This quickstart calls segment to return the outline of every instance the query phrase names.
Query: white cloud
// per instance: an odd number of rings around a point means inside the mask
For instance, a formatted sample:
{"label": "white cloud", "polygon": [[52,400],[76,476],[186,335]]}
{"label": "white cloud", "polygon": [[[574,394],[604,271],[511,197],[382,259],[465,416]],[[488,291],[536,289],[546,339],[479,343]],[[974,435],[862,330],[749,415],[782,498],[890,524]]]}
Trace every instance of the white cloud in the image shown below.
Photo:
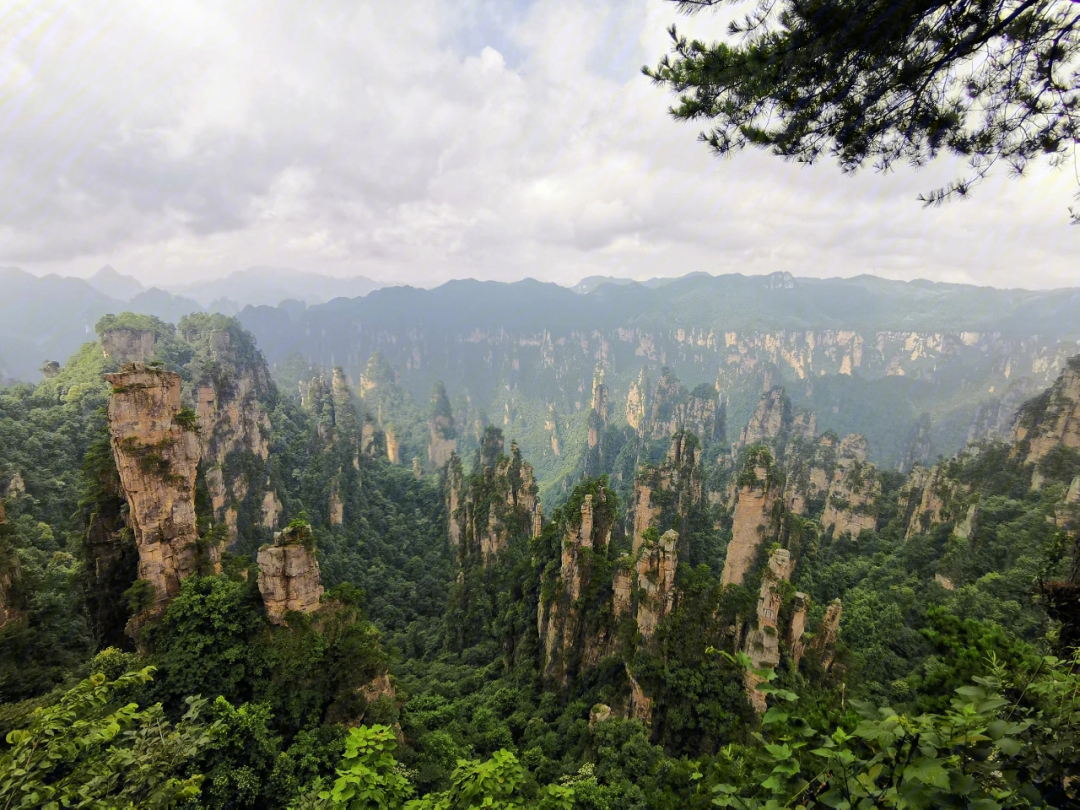
{"label": "white cloud", "polygon": [[[1076,185],[1071,172],[1039,170],[1022,182],[996,177],[965,203],[924,211],[914,196],[953,177],[952,167],[847,178],[827,163],[808,170],[756,152],[718,163],[695,141],[696,129],[665,116],[670,100],[637,71],[663,54],[675,7],[660,0],[539,0],[528,5],[472,0],[305,4],[268,0],[228,3],[193,0],[134,2],[22,0],[0,19],[0,260],[36,270],[88,274],[107,261],[152,283],[178,283],[259,264],[283,264],[341,275],[357,273],[414,284],[435,284],[453,277],[537,278],[568,282],[593,272],[646,277],[702,270],[837,275],[874,271],[898,278],[926,277],[1003,285],[1052,286],[1080,283],[1073,259],[1080,230],[1066,227],[1066,209]],[[721,33],[723,20],[707,13],[679,21],[680,27],[711,39]]]}

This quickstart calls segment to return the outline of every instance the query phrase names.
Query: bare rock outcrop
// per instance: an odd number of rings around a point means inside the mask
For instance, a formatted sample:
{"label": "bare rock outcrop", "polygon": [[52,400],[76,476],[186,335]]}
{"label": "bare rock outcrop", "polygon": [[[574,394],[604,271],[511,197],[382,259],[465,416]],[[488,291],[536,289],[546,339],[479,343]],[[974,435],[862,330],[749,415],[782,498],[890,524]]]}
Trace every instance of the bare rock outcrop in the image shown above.
{"label": "bare rock outcrop", "polygon": [[387,457],[391,464],[401,464],[401,459],[400,443],[397,435],[396,428],[392,425],[388,425],[385,432],[386,439]]}
{"label": "bare rock outcrop", "polygon": [[158,615],[178,592],[181,580],[198,572],[219,569],[221,549],[214,545],[200,551],[195,517],[194,492],[200,448],[193,415],[181,406],[181,381],[179,375],[139,363],[125,364],[118,373],[105,375],[113,389],[107,410],[112,447],[123,491],[129,506],[129,518],[139,555],[138,576],[153,588],[144,610],[129,627],[134,633],[144,621]]}
{"label": "bare rock outcrop", "polygon": [[271,623],[280,625],[285,624],[284,615],[290,611],[309,613],[315,611],[319,606],[323,591],[320,569],[311,542],[311,531],[309,526],[290,526],[275,537],[275,545],[261,547],[257,559],[259,569],[258,586]]}
{"label": "bare rock outcrop", "polygon": [[[251,354],[250,337],[235,327],[211,322],[188,327],[183,332],[184,340],[204,348],[214,360],[216,372],[202,375],[195,392],[202,460],[215,521],[226,525],[230,543],[235,542],[239,534],[238,517],[240,504],[252,498],[261,510],[261,525],[272,530],[284,509],[269,479],[269,440],[272,430],[269,417],[260,401],[271,393],[270,372],[261,356]],[[258,461],[256,465],[235,463],[245,455]]]}
{"label": "bare rock outcrop", "polygon": [[878,504],[881,494],[881,487],[876,467],[867,462],[867,444],[865,438],[857,434],[849,434],[840,443],[836,463],[821,522],[826,532],[831,531],[837,537],[847,534],[856,539],[861,531],[875,529],[877,520]]}
{"label": "bare rock outcrop", "polygon": [[842,613],[842,604],[840,599],[835,599],[828,607],[819,630],[810,643],[808,649],[817,653],[821,665],[826,671],[830,669],[835,659],[836,653],[836,644],[839,636]]}
{"label": "bare rock outcrop", "polygon": [[1068,360],[1060,375],[1051,387],[1041,394],[1025,403],[1018,412],[1012,429],[1012,441],[1027,463],[1037,463],[1058,446],[1074,450],[1080,449],[1080,355]]}
{"label": "bare rock outcrop", "polygon": [[511,443],[510,454],[505,455],[502,432],[490,427],[485,433],[476,469],[465,480],[461,463],[456,453],[452,453],[447,462],[443,479],[443,488],[448,517],[448,538],[451,545],[458,547],[458,564],[462,567],[474,564],[485,565],[510,544],[513,538],[536,536],[542,527],[542,514],[538,494],[538,488],[531,465],[524,461],[516,443]]}
{"label": "bare rock outcrop", "polygon": [[457,436],[452,409],[445,388],[441,382],[437,382],[434,387],[431,399],[431,415],[428,422],[429,432],[428,459],[432,469],[440,470],[447,464],[457,447]]}
{"label": "bare rock outcrop", "polygon": [[119,363],[140,362],[145,362],[153,356],[156,339],[155,332],[151,329],[141,329],[118,326],[104,329],[100,336],[101,344],[104,357],[114,360]]}
{"label": "bare rock outcrop", "polygon": [[636,431],[640,433],[645,423],[648,412],[648,380],[645,368],[643,366],[637,379],[631,382],[628,394],[626,408],[626,419],[629,425]]}
{"label": "bare rock outcrop", "polygon": [[943,465],[939,464],[930,470],[916,466],[899,492],[899,502],[907,519],[906,538],[926,531],[933,526],[966,515],[968,511],[968,487],[948,477]]}
{"label": "bare rock outcrop", "polygon": [[725,585],[742,583],[756,557],[759,548],[769,530],[773,505],[775,501],[774,486],[771,481],[771,457],[756,455],[747,459],[747,466],[740,478],[732,524],[732,538],[728,545],[721,581]]}
{"label": "bare rock outcrop", "polygon": [[632,504],[632,551],[636,555],[642,544],[645,532],[651,528],[666,529],[678,524],[703,502],[702,450],[699,442],[692,433],[680,430],[674,434],[665,460],[659,465],[644,464],[636,476]]}
{"label": "bare rock outcrop", "polygon": [[[721,437],[723,433],[723,413],[718,392],[714,387],[704,384],[697,387],[691,392],[686,389],[670,369],[663,367],[655,390],[648,399],[648,417],[640,431],[643,436],[654,441],[665,441],[678,431],[692,431],[702,442],[707,444]],[[643,376],[640,381],[644,384]]]}
{"label": "bare rock outcrop", "polygon": [[802,640],[806,630],[808,618],[810,600],[806,593],[796,592],[794,597],[792,617],[788,632],[788,642],[792,657],[797,667],[805,652],[805,646]]}
{"label": "bare rock outcrop", "polygon": [[537,612],[537,627],[543,658],[543,672],[548,679],[565,684],[584,666],[592,665],[613,651],[614,636],[612,627],[597,626],[595,610],[598,604],[584,605],[579,601],[588,592],[597,595],[595,587],[590,590],[594,556],[605,555],[609,546],[615,515],[606,488],[600,487],[584,495],[580,503],[580,512],[574,515],[563,513],[561,528],[563,535],[557,572],[545,579]]}
{"label": "bare rock outcrop", "polygon": [[674,581],[678,560],[678,534],[670,529],[656,541],[646,541],[640,551],[637,564],[637,581],[639,596],[636,619],[640,634],[647,641],[652,637],[661,620],[671,612],[675,595]]}
{"label": "bare rock outcrop", "polygon": [[[747,637],[744,650],[750,658],[754,669],[775,669],[780,660],[778,621],[782,600],[781,582],[789,582],[795,563],[787,549],[773,550],[769,557],[768,566],[762,577],[754,627]],[[757,689],[762,680],[750,670],[745,673],[745,686],[752,705],[760,714],[766,710],[765,695]]]}

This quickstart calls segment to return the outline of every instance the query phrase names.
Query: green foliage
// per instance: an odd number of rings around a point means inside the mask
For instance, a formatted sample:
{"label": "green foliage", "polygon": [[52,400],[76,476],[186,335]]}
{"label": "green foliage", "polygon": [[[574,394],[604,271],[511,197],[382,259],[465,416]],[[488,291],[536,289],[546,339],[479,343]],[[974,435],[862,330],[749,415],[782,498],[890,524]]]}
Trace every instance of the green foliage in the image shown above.
{"label": "green foliage", "polygon": [[175,333],[175,327],[162,321],[153,315],[139,314],[128,311],[118,315],[108,314],[101,317],[95,325],[95,331],[101,337],[108,331],[119,329],[125,329],[135,331],[146,331],[161,335],[171,334]]}
{"label": "green foliage", "polygon": [[[1076,667],[1047,658],[1046,673],[1029,678],[1013,700],[1004,696],[1003,667],[993,677],[976,677],[973,684],[958,688],[948,710],[911,716],[865,703],[854,703],[859,719],[853,728],[841,726],[829,731],[814,727],[787,712],[773,708],[764,716],[760,744],[752,748],[728,747],[718,764],[725,777],[713,789],[715,806],[744,808],[801,807],[904,807],[908,808],[1060,806],[1068,794],[1068,781],[1057,759],[1060,749],[1043,754],[1048,733],[1075,740],[1080,730]],[[1053,705],[1054,727],[1047,727],[1045,708]]]}
{"label": "green foliage", "polygon": [[[762,5],[730,25],[728,41],[709,43],[684,38],[671,27],[672,53],[645,74],[680,95],[672,114],[679,120],[706,120],[709,128],[700,138],[722,157],[752,145],[809,164],[827,155],[835,157],[848,173],[870,163],[883,171],[902,161],[921,168],[943,150],[971,162],[972,174],[922,198],[928,204],[963,195],[1000,159],[1020,173],[1029,160],[1044,155],[1056,164],[1079,137],[1073,119],[1077,106],[1070,66],[1080,46],[1075,20],[1069,9],[1055,3],[1012,0],[956,5],[947,2],[857,3],[835,0],[810,8],[796,1]],[[675,0],[689,11],[721,3],[716,0]]]}
{"label": "green foliage", "polygon": [[0,751],[0,805],[6,808],[114,807],[177,808],[198,795],[203,776],[187,772],[186,764],[211,744],[219,728],[199,720],[206,701],[189,699],[184,713],[175,725],[167,720],[159,704],[140,710],[136,704],[113,705],[114,695],[151,680],[152,667],[111,680],[98,673],[64,693],[57,703],[35,710],[27,727],[7,734],[7,748]]}

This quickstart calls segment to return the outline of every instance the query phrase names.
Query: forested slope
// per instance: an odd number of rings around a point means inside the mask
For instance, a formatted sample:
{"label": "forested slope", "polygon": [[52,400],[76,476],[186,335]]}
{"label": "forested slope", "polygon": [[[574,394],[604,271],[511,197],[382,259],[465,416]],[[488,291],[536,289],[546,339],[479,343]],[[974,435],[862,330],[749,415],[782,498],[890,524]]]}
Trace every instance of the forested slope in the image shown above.
{"label": "forested slope", "polygon": [[1069,361],[1051,388],[1024,406],[1002,438],[978,440],[957,457],[902,472],[876,466],[866,438],[832,432],[780,387],[769,387],[736,423],[723,385],[687,388],[671,369],[629,379],[623,411],[613,406],[612,356],[582,384],[579,431],[549,429],[543,446],[571,464],[534,468],[516,421],[486,417],[437,378],[410,392],[394,346],[362,359],[356,371],[294,360],[279,387],[251,336],[234,319],[199,314],[171,324],[131,314],[101,320],[98,339],[41,382],[0,391],[0,728],[14,732],[0,751],[0,798],[13,808],[90,796],[111,806],[302,807],[432,807],[508,806],[564,807],[851,806],[1074,806],[1080,708],[1076,664],[1080,493],[1080,360]]}

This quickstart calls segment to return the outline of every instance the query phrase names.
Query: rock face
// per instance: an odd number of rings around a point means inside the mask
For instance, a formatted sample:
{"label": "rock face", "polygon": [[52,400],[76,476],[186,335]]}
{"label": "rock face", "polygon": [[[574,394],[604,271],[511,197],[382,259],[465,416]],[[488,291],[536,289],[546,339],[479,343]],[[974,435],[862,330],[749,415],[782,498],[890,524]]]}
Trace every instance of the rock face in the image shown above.
{"label": "rock face", "polygon": [[748,459],[738,488],[732,527],[732,538],[728,545],[721,581],[725,585],[742,583],[756,557],[758,549],[764,540],[771,522],[771,513],[775,500],[771,478],[771,457],[755,455]]}
{"label": "rock face", "polygon": [[648,541],[641,548],[637,566],[637,584],[640,591],[636,617],[639,632],[647,642],[651,638],[661,620],[671,612],[675,596],[674,581],[678,560],[678,534],[670,529],[656,542]]}
{"label": "rock face", "polygon": [[840,599],[835,599],[828,607],[820,628],[818,632],[810,643],[809,648],[818,654],[821,665],[826,671],[830,669],[835,659],[836,653],[836,644],[839,635],[842,612],[842,605]]}
{"label": "rock face", "polygon": [[643,464],[636,478],[632,503],[632,550],[635,556],[641,547],[646,531],[653,527],[664,530],[678,524],[703,502],[703,475],[701,463],[702,449],[693,433],[678,431],[671,438],[671,444],[665,459],[660,465]]}
{"label": "rock face", "polygon": [[286,529],[278,535],[273,546],[265,546],[259,550],[257,560],[259,569],[258,586],[270,620],[274,624],[285,624],[284,617],[287,612],[294,611],[309,613],[315,611],[319,606],[323,591],[319,566],[314,551],[310,546],[310,527]]}
{"label": "rock face", "polygon": [[1073,450],[1080,450],[1080,356],[1068,359],[1061,374],[1048,390],[1023,405],[1017,414],[1012,433],[1012,441],[1027,463],[1037,463],[1058,446]]}
{"label": "rock face", "polygon": [[[645,438],[656,441],[668,440],[675,433],[684,430],[693,432],[703,443],[708,444],[723,436],[723,415],[717,390],[707,385],[701,385],[689,392],[668,368],[664,366],[652,396],[636,397],[643,403],[648,400],[648,418],[639,430]],[[643,375],[639,379],[639,386],[647,385]],[[631,406],[628,398],[628,411]]]}
{"label": "rock face", "polygon": [[143,330],[126,327],[115,327],[104,330],[100,336],[103,353],[106,358],[112,359],[122,364],[132,362],[144,362],[152,357],[155,345],[155,332],[151,330]]}
{"label": "rock face", "polygon": [[821,520],[823,528],[838,537],[846,533],[856,539],[861,531],[875,529],[881,489],[876,467],[866,461],[867,445],[865,438],[856,434],[851,434],[842,440],[839,447],[835,469]]}
{"label": "rock face", "polygon": [[443,383],[437,382],[434,388],[431,400],[431,414],[428,425],[429,431],[428,460],[433,469],[440,470],[448,463],[457,446],[457,437],[452,410]]}
{"label": "rock face", "polygon": [[[796,564],[786,549],[776,549],[770,554],[767,569],[762,578],[756,612],[755,626],[747,638],[744,650],[750,657],[754,669],[770,668],[775,669],[780,660],[778,621],[782,600],[780,583],[789,581]],[[762,680],[749,670],[744,677],[748,696],[755,710],[762,714],[766,708],[765,695],[757,689]]]}
{"label": "rock face", "polygon": [[952,519],[961,509],[965,515],[968,509],[966,500],[967,486],[948,478],[942,465],[937,465],[931,471],[921,467],[914,468],[899,494],[899,501],[908,517],[905,538],[927,531],[932,526]]}
{"label": "rock face", "polygon": [[905,448],[897,465],[898,472],[908,473],[917,465],[926,465],[933,457],[933,447],[931,439],[932,420],[929,413],[922,413],[909,435],[905,444]]}
{"label": "rock face", "polygon": [[490,427],[485,433],[477,467],[465,481],[460,460],[454,452],[448,460],[443,484],[448,516],[448,538],[451,545],[458,547],[458,564],[462,569],[474,564],[485,565],[512,542],[513,538],[535,536],[542,525],[541,509],[538,497],[538,488],[531,465],[524,461],[516,444],[512,442],[510,455],[504,455],[504,441],[501,431]]}
{"label": "rock face", "polygon": [[537,614],[537,629],[541,645],[543,672],[548,679],[565,684],[576,675],[581,666],[595,663],[612,650],[613,635],[610,628],[592,626],[594,606],[581,605],[579,600],[590,587],[593,557],[606,555],[611,538],[611,532],[615,516],[605,488],[599,486],[594,493],[587,493],[581,501],[579,516],[565,516],[561,527],[564,534],[557,573],[543,584]]}
{"label": "rock face", "polygon": [[789,645],[794,662],[797,667],[805,651],[805,646],[802,641],[807,625],[809,606],[809,598],[805,593],[795,592],[792,617],[788,637]]}
{"label": "rock face", "polygon": [[271,530],[284,509],[269,480],[269,438],[272,430],[269,417],[259,400],[270,395],[271,387],[269,372],[261,355],[250,355],[249,337],[237,330],[215,324],[201,324],[184,330],[182,335],[187,342],[204,347],[220,370],[197,381],[196,408],[203,465],[215,521],[226,525],[231,545],[238,537],[238,517],[240,504],[252,498],[261,510],[261,526]]}
{"label": "rock face", "polygon": [[387,457],[391,464],[401,464],[401,459],[400,444],[397,435],[396,430],[393,425],[388,425],[385,433],[386,437]]}
{"label": "rock face", "polygon": [[138,363],[125,364],[119,373],[105,375],[113,390],[107,411],[112,447],[123,490],[129,505],[129,518],[139,555],[138,576],[151,584],[153,592],[141,617],[136,617],[129,627],[134,633],[145,620],[160,614],[179,590],[181,580],[200,571],[219,570],[220,548],[211,546],[201,553],[196,528],[194,502],[195,477],[201,453],[193,419],[182,413],[180,376]]}
{"label": "rock face", "polygon": [[642,368],[637,379],[630,384],[626,407],[626,420],[631,427],[640,434],[645,423],[648,412],[648,381],[646,369]]}

